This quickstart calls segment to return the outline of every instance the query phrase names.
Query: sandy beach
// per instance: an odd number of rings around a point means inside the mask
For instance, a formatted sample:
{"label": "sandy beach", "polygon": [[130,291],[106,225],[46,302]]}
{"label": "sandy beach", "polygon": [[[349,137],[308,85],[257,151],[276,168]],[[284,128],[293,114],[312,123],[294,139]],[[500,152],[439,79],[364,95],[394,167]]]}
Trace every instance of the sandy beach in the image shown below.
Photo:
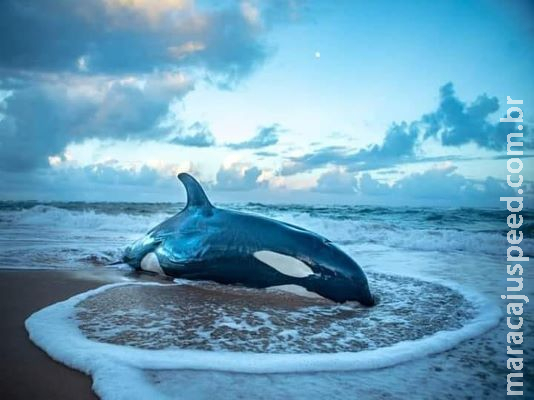
{"label": "sandy beach", "polygon": [[[155,381],[154,386],[164,395],[172,396],[178,390],[188,397],[208,398],[222,391],[242,387],[235,382],[240,381],[244,388],[241,392],[226,392],[227,398],[242,395],[244,390],[260,390],[264,398],[275,398],[277,393],[285,392],[291,398],[302,398],[312,393],[303,389],[313,381],[315,394],[331,395],[335,398],[346,398],[347,393],[358,394],[365,398],[379,398],[383,396],[401,398],[420,388],[421,382],[429,382],[434,398],[473,398],[500,398],[505,393],[502,386],[506,371],[503,367],[503,356],[498,347],[506,325],[500,324],[498,328],[456,346],[453,350],[397,365],[391,368],[354,372],[324,372],[319,380],[317,374],[236,374],[212,371],[143,371],[146,377]],[[54,361],[31,342],[23,323],[33,312],[82,292],[110,283],[123,281],[131,277],[127,272],[102,269],[69,272],[63,271],[28,271],[0,270],[1,311],[4,319],[1,341],[0,399],[97,399],[91,388],[92,382],[90,377]],[[147,275],[135,275],[135,280],[166,281]],[[333,393],[331,388],[344,386],[345,390]],[[379,383],[383,386],[382,391],[375,391]],[[157,382],[168,382],[165,386],[159,387]],[[450,386],[451,379],[456,383],[454,388]],[[419,393],[421,398],[428,398],[426,394]]]}
{"label": "sandy beach", "polygon": [[534,0],[425,1],[215,0],[0,0],[0,400],[24,399],[181,400],[505,400],[510,394],[534,400],[534,11]]}
{"label": "sandy beach", "polygon": [[58,271],[0,270],[0,312],[3,319],[0,344],[0,399],[97,399],[91,388],[91,378],[53,360],[30,341],[24,326],[25,319],[34,312],[49,305],[68,298],[74,295],[116,280],[112,274],[99,275],[89,272],[72,272]]}

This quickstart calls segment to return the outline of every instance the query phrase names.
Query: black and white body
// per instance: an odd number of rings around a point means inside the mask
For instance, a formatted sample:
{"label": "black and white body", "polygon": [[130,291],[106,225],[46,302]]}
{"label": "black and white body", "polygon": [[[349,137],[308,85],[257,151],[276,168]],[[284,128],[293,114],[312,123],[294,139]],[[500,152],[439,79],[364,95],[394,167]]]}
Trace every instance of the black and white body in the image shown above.
{"label": "black and white body", "polygon": [[179,278],[197,280],[210,280],[225,284],[241,284],[248,287],[258,288],[277,287],[298,289],[314,293],[337,302],[357,301],[366,306],[374,305],[375,300],[369,289],[366,275],[355,261],[326,238],[297,226],[260,216],[214,207],[209,201],[199,183],[190,174],[182,173],[177,176],[184,185],[187,193],[187,205],[182,211],[155,227],[125,250],[123,260],[134,268]]}

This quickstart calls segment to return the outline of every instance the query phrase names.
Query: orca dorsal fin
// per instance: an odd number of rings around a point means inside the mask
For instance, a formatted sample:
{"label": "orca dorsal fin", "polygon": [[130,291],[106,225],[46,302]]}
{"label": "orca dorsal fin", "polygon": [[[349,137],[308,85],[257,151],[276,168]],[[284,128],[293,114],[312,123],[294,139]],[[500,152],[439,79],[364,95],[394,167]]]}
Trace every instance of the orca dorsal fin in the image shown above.
{"label": "orca dorsal fin", "polygon": [[177,177],[183,184],[185,188],[187,195],[187,203],[185,208],[194,207],[213,208],[205,193],[203,189],[197,180],[188,173],[180,173]]}

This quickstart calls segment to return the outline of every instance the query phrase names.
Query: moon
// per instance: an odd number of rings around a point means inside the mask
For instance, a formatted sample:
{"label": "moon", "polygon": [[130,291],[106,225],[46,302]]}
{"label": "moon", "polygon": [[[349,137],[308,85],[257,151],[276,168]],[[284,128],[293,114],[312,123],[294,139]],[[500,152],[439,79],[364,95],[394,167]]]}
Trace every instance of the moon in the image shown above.
{"label": "moon", "polygon": [[314,55],[315,55],[315,58],[319,59],[321,57],[321,53],[318,51],[316,51]]}

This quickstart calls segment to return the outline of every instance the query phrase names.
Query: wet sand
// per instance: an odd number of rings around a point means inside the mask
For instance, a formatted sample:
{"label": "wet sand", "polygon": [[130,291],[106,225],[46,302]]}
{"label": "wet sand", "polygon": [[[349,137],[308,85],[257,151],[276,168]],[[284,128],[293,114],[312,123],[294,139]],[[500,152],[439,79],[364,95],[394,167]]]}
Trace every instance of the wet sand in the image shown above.
{"label": "wet sand", "polygon": [[[81,301],[74,312],[83,336],[95,341],[155,350],[174,348],[219,352],[224,351],[255,353],[324,353],[355,352],[391,346],[402,341],[419,339],[441,331],[458,329],[476,315],[476,309],[461,294],[441,285],[408,278],[369,273],[367,277],[377,296],[384,299],[371,309],[356,302],[338,304],[323,298],[305,297],[274,290],[261,290],[204,282],[162,286],[148,285],[129,285],[112,288]],[[418,295],[418,302],[412,301]]]}
{"label": "wet sand", "polygon": [[[406,398],[418,392],[420,398],[504,398],[507,369],[502,339],[505,335],[506,325],[501,323],[499,327],[481,336],[464,342],[452,350],[390,368],[356,373],[321,373],[322,380],[315,379],[317,375],[293,374],[255,375],[244,378],[237,374],[195,371],[163,371],[156,377],[158,381],[172,380],[179,387],[184,381],[193,386],[192,393],[210,393],[210,385],[205,386],[206,381],[215,381],[216,392],[241,387],[236,383],[243,378],[249,387],[265,390],[263,398],[277,398],[279,393],[286,393],[288,397],[302,398],[307,392],[303,389],[312,382],[324,382],[324,387],[317,393],[336,398],[331,388],[346,385],[348,389],[339,393],[339,398],[347,398],[346,393],[358,393],[364,398]],[[56,362],[30,342],[23,323],[33,312],[77,294],[105,284],[125,280],[125,273],[96,269],[92,271],[65,272],[59,271],[18,271],[0,270],[0,310],[3,320],[0,332],[0,399],[97,399],[96,395],[91,391],[91,378]],[[527,368],[524,389],[527,396],[531,388],[529,380],[532,375]],[[135,276],[136,279],[164,281],[146,276]],[[426,396],[421,391],[422,387],[433,391]],[[527,324],[525,328],[528,332],[532,332],[531,325]],[[257,382],[265,378],[269,383]],[[271,387],[281,392],[268,391]],[[173,386],[168,389],[172,392],[177,388]]]}
{"label": "wet sand", "polygon": [[40,271],[22,271],[0,270],[0,313],[2,320],[0,335],[0,399],[74,399],[98,399],[91,389],[92,383],[90,377],[56,362],[32,343],[24,326],[24,322],[32,313],[49,305],[66,299],[74,295],[120,279],[120,275],[116,273],[67,272],[46,270]]}

